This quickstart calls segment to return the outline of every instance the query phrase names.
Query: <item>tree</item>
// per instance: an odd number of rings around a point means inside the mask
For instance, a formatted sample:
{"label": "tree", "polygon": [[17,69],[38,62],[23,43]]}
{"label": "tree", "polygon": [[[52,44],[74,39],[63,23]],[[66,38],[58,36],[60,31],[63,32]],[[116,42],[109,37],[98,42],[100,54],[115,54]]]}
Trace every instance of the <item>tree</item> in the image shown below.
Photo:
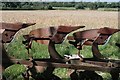
{"label": "tree", "polygon": [[98,9],[98,7],[96,3],[89,3],[88,7],[89,7],[90,10],[94,10]]}
{"label": "tree", "polygon": [[81,3],[77,4],[75,6],[76,9],[85,9],[83,4]]}
{"label": "tree", "polygon": [[50,5],[49,5],[45,7],[47,8],[45,9],[49,10],[53,10],[52,6]]}
{"label": "tree", "polygon": [[98,8],[104,8],[104,2],[98,2],[97,4]]}
{"label": "tree", "polygon": [[111,4],[111,8],[118,8],[119,6],[119,4],[114,2],[112,3]]}

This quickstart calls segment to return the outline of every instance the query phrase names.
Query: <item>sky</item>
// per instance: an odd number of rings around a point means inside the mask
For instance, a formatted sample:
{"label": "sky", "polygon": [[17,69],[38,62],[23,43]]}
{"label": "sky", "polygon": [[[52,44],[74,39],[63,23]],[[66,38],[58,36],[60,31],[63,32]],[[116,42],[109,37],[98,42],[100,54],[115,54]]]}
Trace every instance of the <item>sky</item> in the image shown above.
{"label": "sky", "polygon": [[[30,1],[30,2],[36,2],[36,1],[39,1],[39,2],[53,2],[53,1],[56,1],[56,2],[72,2],[72,1],[75,1],[75,2],[80,2],[80,1],[83,1],[83,2],[96,2],[96,1],[100,1],[100,2],[119,2],[120,0],[2,0],[4,2],[4,1],[16,2],[16,1],[21,1],[21,2],[29,2]],[[1,0],[0,0],[1,1]]]}
{"label": "sky", "polygon": [[78,1],[89,2],[93,2],[97,1],[106,2],[119,2],[120,0],[46,0],[49,1],[65,1],[66,2],[73,1],[80,2]]}

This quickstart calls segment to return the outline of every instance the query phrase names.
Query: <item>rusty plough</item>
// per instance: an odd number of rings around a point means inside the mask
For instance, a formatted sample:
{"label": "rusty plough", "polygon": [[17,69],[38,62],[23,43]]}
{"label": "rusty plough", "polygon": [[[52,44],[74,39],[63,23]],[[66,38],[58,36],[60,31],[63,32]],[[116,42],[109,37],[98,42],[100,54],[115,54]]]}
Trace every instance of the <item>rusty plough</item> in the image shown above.
{"label": "rusty plough", "polygon": [[[120,31],[120,29],[114,29],[106,27],[98,29],[91,29],[82,31],[78,31],[73,33],[73,36],[69,36],[68,34],[72,32],[81,28],[83,28],[86,26],[59,26],[57,27],[41,28],[34,30],[33,30],[27,35],[23,35],[23,36],[25,39],[25,41],[23,41],[24,46],[25,45],[28,52],[29,59],[25,60],[12,59],[7,57],[7,58],[3,56],[3,61],[2,66],[5,68],[16,62],[20,64],[28,65],[26,72],[22,74],[25,80],[29,80],[30,77],[34,78],[36,80],[61,80],[61,79],[53,74],[54,69],[57,68],[65,68],[74,69],[75,71],[70,75],[71,79],[72,80],[103,80],[103,78],[94,71],[96,71],[107,72],[111,74],[113,80],[118,80],[120,71],[120,60],[111,60],[104,57],[100,52],[98,48],[98,45],[103,45],[109,41],[109,39],[112,35],[113,34],[119,31]],[[35,41],[41,44],[49,45],[48,46],[48,50],[50,58],[40,59],[33,59],[29,52],[29,49],[30,51],[32,45],[32,41]],[[56,49],[55,44],[61,44],[66,38],[72,46],[73,44],[75,48],[78,49],[78,57],[76,58],[71,58],[68,56],[64,57],[59,54]],[[2,34],[3,38],[2,39],[2,43],[6,43],[11,41],[15,33],[19,30],[28,26],[36,24],[34,23],[27,23],[23,25],[25,26],[23,27],[22,28],[23,24],[19,25],[19,28],[13,29],[14,28],[7,29],[10,25],[14,27],[14,25],[8,24],[7,23],[6,27],[2,27],[5,29]],[[88,46],[92,46],[92,51],[93,57],[91,58],[83,58],[80,54],[80,50],[81,52],[82,48],[84,45]],[[34,66],[40,66],[47,67],[45,71],[44,71],[42,75],[46,76],[44,77],[36,76],[34,75],[38,73],[33,71]],[[3,55],[6,54],[4,49],[4,53],[2,53]],[[10,62],[6,61],[9,59]],[[78,71],[80,70],[85,70],[83,71]],[[31,74],[28,73],[31,72]]]}

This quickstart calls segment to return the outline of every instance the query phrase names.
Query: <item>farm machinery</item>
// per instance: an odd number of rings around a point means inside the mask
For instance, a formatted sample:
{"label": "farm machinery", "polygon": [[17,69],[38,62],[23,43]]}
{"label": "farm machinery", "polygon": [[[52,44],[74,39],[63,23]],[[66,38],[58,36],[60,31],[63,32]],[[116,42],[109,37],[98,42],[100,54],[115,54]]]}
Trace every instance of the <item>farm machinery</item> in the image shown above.
{"label": "farm machinery", "polygon": [[[105,27],[97,29],[90,29],[81,31],[77,30],[86,27],[84,26],[61,26],[63,25],[56,27],[41,28],[30,31],[31,32],[27,35],[23,35],[24,39],[23,44],[24,44],[26,49],[27,49],[27,53],[29,57],[30,58],[25,60],[19,59],[14,59],[7,56],[7,53],[3,47],[2,50],[2,55],[3,59],[2,60],[2,64],[3,68],[7,68],[9,66],[13,64],[20,64],[27,65],[27,71],[22,74],[25,80],[29,80],[30,77],[34,78],[36,80],[61,80],[60,78],[53,74],[54,69],[57,68],[67,68],[72,69],[75,71],[74,72],[70,74],[71,80],[103,80],[103,78],[94,71],[96,71],[107,72],[111,74],[112,80],[118,80],[120,71],[120,60],[113,60],[105,58],[100,52],[98,47],[100,47],[97,45],[103,45],[107,43],[112,35],[113,34],[119,31],[120,31],[120,29],[115,29],[107,27]],[[2,41],[2,45],[4,48],[4,43],[8,43],[11,42],[15,33],[21,29],[35,24],[36,23],[25,23],[27,24],[21,23],[12,24],[6,23],[2,24],[2,29],[4,29],[4,31],[2,33],[2,38],[1,43]],[[35,41],[41,44],[44,44],[48,46],[48,50],[50,58],[35,59],[30,55],[30,51],[32,44],[33,41]],[[62,44],[64,40],[68,39],[69,44],[73,45],[78,51],[77,52],[78,57],[72,58],[68,55],[64,56],[64,57],[60,55],[56,49],[56,44]],[[83,48],[83,46],[92,46],[92,51],[93,57],[91,58],[85,58],[81,56],[80,52]],[[32,70],[36,68],[36,66],[41,66],[46,67],[46,70],[43,72],[41,77],[36,75],[35,76],[36,72]],[[72,32],[73,32],[73,35],[71,36],[67,35]]]}

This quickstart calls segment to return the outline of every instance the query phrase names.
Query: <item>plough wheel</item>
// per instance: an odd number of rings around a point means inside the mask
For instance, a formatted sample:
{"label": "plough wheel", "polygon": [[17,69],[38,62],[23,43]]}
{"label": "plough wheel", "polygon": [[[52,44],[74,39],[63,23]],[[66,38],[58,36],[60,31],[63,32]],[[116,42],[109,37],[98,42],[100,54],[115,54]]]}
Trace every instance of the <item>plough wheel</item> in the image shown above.
{"label": "plough wheel", "polygon": [[72,80],[103,80],[103,78],[95,72],[93,71],[83,71],[77,72],[75,71],[70,75],[71,79]]}

